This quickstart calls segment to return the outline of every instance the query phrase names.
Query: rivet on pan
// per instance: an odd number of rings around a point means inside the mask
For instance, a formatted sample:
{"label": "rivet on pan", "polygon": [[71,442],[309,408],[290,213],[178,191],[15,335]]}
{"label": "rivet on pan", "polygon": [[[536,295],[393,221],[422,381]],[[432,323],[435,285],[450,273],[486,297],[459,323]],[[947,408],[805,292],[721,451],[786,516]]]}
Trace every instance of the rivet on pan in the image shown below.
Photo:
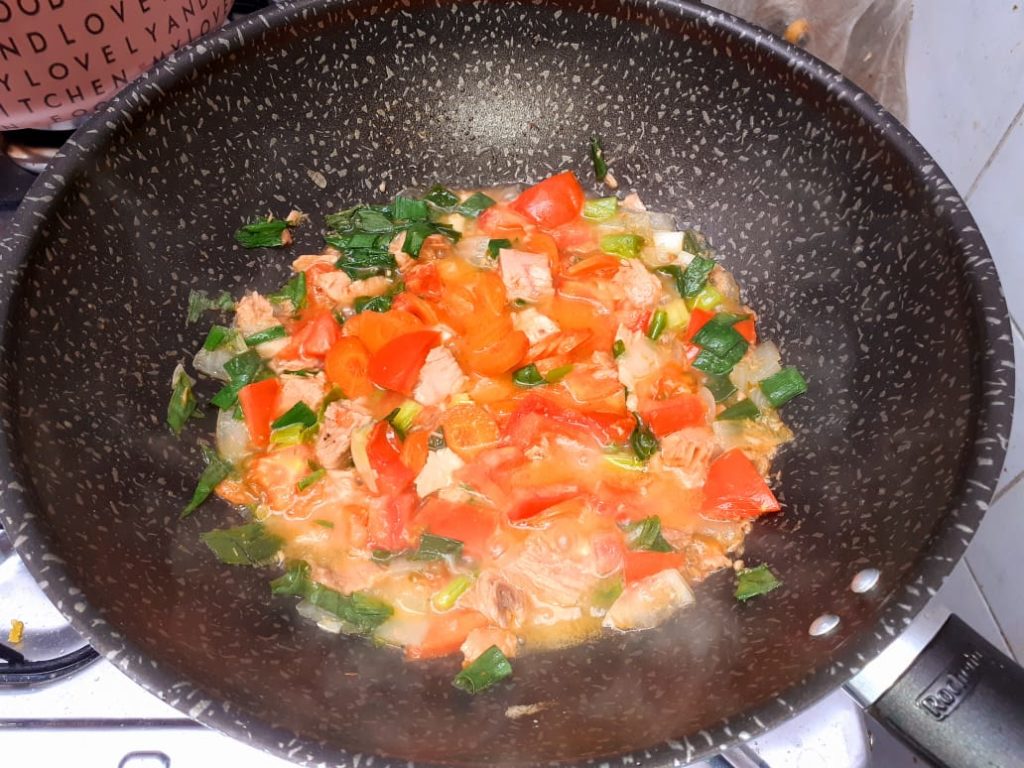
{"label": "rivet on pan", "polygon": [[860,594],[865,593],[873,589],[877,584],[880,578],[880,570],[873,568],[866,568],[857,573],[850,582],[850,589],[854,592]]}
{"label": "rivet on pan", "polygon": [[826,613],[815,619],[811,624],[808,631],[811,636],[823,636],[834,630],[840,623],[840,619],[837,615]]}

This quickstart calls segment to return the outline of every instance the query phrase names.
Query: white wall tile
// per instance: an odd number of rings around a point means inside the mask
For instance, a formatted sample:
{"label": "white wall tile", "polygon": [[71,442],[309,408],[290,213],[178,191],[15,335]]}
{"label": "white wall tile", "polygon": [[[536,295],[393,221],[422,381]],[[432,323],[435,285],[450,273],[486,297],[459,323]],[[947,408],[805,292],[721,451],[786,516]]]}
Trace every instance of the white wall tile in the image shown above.
{"label": "white wall tile", "polygon": [[979,181],[976,190],[967,198],[968,206],[976,219],[994,258],[1011,312],[1020,324],[1024,319],[1024,115],[1013,126],[1006,141],[995,155]]}
{"label": "white wall tile", "polygon": [[1003,468],[997,488],[997,493],[1011,483],[1019,479],[1024,471],[1024,337],[1015,326],[1013,331],[1014,341],[1014,355],[1016,368],[1014,414],[1013,425]]}
{"label": "white wall tile", "polygon": [[935,599],[957,615],[999,649],[1006,653],[1010,651],[990,608],[967,564],[967,560],[962,560],[944,582]]}
{"label": "white wall tile", "polygon": [[918,0],[914,5],[907,55],[907,79],[909,108],[908,127],[933,155],[961,192],[966,193],[1024,101],[1024,5],[1018,0]]}
{"label": "white wall tile", "polygon": [[[1024,660],[1024,609],[1021,596],[1021,546],[1024,541],[1024,483],[1017,483],[995,502],[986,515],[967,552],[967,560],[985,599],[993,611],[995,618],[1012,651],[1018,660]],[[981,630],[972,618],[967,620]]]}

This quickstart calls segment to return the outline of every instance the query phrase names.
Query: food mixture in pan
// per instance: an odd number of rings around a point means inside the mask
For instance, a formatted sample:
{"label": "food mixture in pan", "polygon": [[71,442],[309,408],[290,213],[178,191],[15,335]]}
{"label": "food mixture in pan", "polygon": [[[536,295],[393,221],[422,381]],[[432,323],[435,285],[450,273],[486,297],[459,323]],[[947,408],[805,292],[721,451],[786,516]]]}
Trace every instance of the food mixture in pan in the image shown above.
{"label": "food mixture in pan", "polygon": [[[757,314],[743,303],[736,283],[696,232],[677,230],[672,216],[647,210],[637,195],[588,199],[571,171],[524,189],[452,191],[440,186],[381,205],[360,205],[327,217],[326,247],[319,253],[290,256],[292,277],[274,293],[213,297],[193,291],[189,308],[190,321],[212,311],[233,311],[232,323],[212,326],[193,362],[197,372],[224,382],[209,404],[218,411],[215,449],[205,447],[208,464],[185,514],[192,513],[212,491],[243,511],[249,522],[203,535],[212,552],[229,564],[282,564],[270,591],[299,599],[298,612],[330,631],[368,635],[416,660],[461,653],[465,667],[454,682],[466,691],[480,690],[511,673],[510,659],[526,650],[577,643],[606,629],[625,631],[653,628],[694,601],[692,586],[719,569],[737,568],[737,597],[746,599],[779,585],[768,567],[741,568],[739,549],[754,520],[780,508],[766,480],[773,455],[792,436],[776,410],[807,387],[797,369],[782,367],[777,347],[758,338]],[[243,247],[281,248],[304,218],[295,213],[246,225],[235,234]],[[167,420],[178,433],[197,407],[192,380],[179,365]]]}

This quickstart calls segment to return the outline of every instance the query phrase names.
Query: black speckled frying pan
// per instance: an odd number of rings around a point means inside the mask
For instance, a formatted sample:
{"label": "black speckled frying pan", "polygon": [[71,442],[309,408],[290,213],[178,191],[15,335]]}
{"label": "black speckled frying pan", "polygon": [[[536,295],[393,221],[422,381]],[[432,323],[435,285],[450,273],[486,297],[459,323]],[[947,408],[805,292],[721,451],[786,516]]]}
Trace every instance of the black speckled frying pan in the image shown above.
{"label": "black speckled frying pan", "polygon": [[[951,184],[911,136],[864,93],[810,56],[724,14],[680,2],[452,2],[301,2],[206,38],[161,65],[80,130],[30,192],[2,252],[2,366],[0,370],[2,517],[27,565],[84,636],[135,680],[206,724],[300,760],[347,764],[372,753],[385,763],[532,764],[623,755],[657,767],[699,757],[782,721],[855,675],[911,621],[961,556],[995,488],[1009,431],[1013,382],[1010,330],[996,272],[972,219]],[[193,440],[174,440],[163,423],[170,373],[195,347],[201,332],[183,322],[188,291],[278,286],[293,255],[319,246],[318,225],[302,228],[290,253],[241,251],[230,239],[237,224],[257,213],[299,208],[313,217],[435,179],[463,186],[534,180],[568,166],[588,180],[587,139],[600,133],[622,187],[705,231],[763,319],[762,328],[807,375],[812,391],[786,409],[798,437],[777,462],[785,511],[758,524],[747,546],[747,561],[770,563],[786,586],[762,599],[739,605],[725,572],[698,586],[698,603],[655,632],[610,635],[584,646],[520,658],[512,683],[471,699],[449,685],[457,661],[404,664],[395,652],[325,633],[297,617],[289,600],[269,599],[266,572],[222,566],[201,545],[198,534],[232,519],[228,507],[211,504],[183,523],[176,517],[202,465]],[[953,621],[876,708],[901,729],[924,729],[923,748],[954,765],[1016,764],[1023,729],[992,726],[984,717],[1014,693],[1009,663]],[[856,593],[850,581],[867,568],[881,573],[875,588]],[[817,637],[808,628],[825,613],[839,618],[838,626]],[[537,704],[535,716],[509,718],[509,706]],[[960,745],[948,730],[972,728]]]}

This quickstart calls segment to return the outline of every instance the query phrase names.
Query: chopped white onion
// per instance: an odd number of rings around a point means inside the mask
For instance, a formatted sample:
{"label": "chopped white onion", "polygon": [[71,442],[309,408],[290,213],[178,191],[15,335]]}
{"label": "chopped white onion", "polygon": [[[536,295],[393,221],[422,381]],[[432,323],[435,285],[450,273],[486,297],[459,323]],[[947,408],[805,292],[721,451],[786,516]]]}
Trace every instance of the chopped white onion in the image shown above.
{"label": "chopped white onion", "polygon": [[224,409],[219,412],[216,425],[216,445],[218,453],[225,459],[235,465],[248,454],[250,441],[248,431],[244,420],[234,418],[232,409]]}
{"label": "chopped white onion", "polygon": [[781,371],[781,359],[779,350],[774,343],[768,341],[760,343],[746,355],[734,368],[729,377],[733,383],[741,392],[748,393],[760,381]]}
{"label": "chopped white onion", "polygon": [[[672,214],[654,211],[648,211],[649,222],[652,229],[656,231],[670,231],[676,229],[676,222],[675,218]],[[682,233],[679,233],[681,239]]]}
{"label": "chopped white onion", "polygon": [[455,253],[468,262],[479,268],[495,269],[497,261],[491,258],[487,255],[487,248],[490,238],[485,236],[477,237],[478,236],[461,238],[455,247]]}

